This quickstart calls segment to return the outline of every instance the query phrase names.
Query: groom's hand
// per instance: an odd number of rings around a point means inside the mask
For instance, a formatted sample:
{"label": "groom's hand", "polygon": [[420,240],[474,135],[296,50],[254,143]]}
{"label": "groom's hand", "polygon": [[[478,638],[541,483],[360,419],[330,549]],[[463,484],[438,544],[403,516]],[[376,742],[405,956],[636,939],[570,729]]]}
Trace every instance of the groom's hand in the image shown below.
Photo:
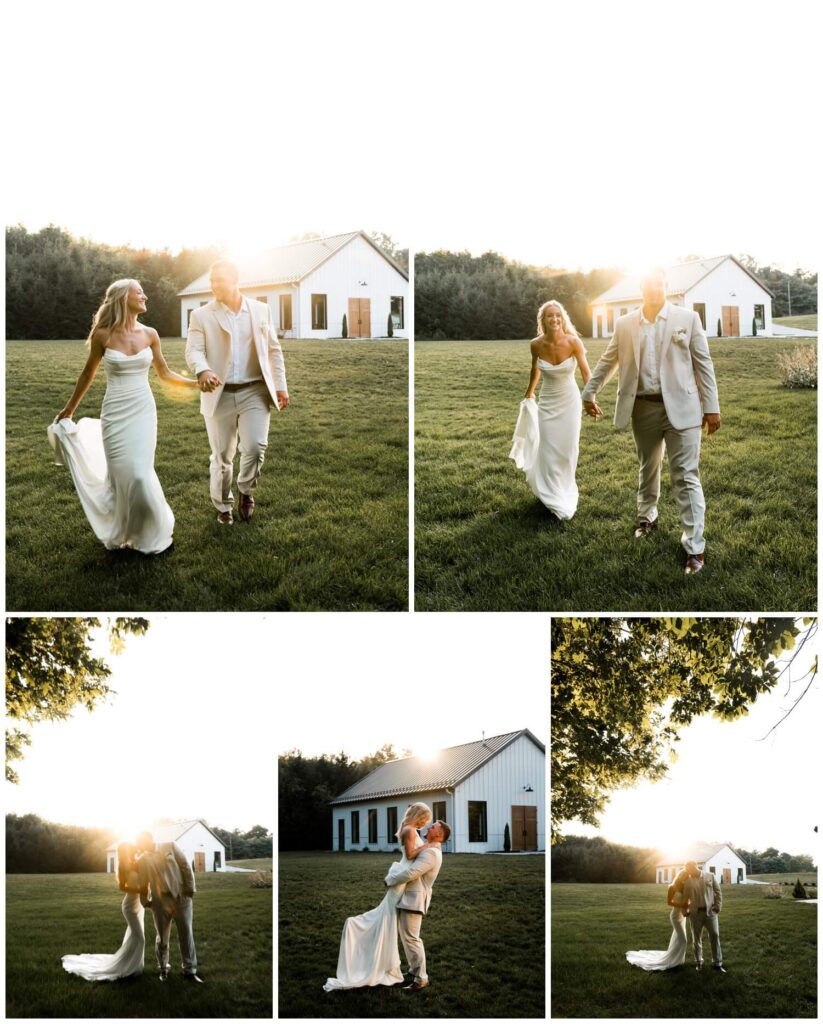
{"label": "groom's hand", "polygon": [[602,417],[603,413],[601,408],[596,401],[584,401],[583,405],[586,413],[590,416],[597,420]]}
{"label": "groom's hand", "polygon": [[702,426],[706,428],[707,436],[710,436],[720,428],[721,422],[720,414],[704,414],[702,422]]}
{"label": "groom's hand", "polygon": [[287,392],[281,391],[276,392],[280,410],[285,409],[289,404],[289,397]]}
{"label": "groom's hand", "polygon": [[197,377],[199,389],[203,392],[210,392],[216,389],[221,383],[220,379],[212,370],[206,370],[199,373]]}

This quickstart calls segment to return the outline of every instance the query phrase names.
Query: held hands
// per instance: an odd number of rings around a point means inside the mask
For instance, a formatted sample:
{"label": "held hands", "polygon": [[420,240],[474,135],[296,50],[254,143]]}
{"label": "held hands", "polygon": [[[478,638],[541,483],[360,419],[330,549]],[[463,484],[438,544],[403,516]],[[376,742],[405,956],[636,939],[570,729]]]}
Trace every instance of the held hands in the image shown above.
{"label": "held hands", "polygon": [[213,391],[222,384],[221,380],[212,370],[206,370],[199,373],[197,376],[198,387],[202,392],[207,393]]}
{"label": "held hands", "polygon": [[710,436],[720,428],[721,422],[720,414],[704,414],[701,426],[706,428],[707,436]]}
{"label": "held hands", "polygon": [[584,409],[587,415],[591,416],[596,421],[603,417],[602,409],[596,401],[583,401]]}

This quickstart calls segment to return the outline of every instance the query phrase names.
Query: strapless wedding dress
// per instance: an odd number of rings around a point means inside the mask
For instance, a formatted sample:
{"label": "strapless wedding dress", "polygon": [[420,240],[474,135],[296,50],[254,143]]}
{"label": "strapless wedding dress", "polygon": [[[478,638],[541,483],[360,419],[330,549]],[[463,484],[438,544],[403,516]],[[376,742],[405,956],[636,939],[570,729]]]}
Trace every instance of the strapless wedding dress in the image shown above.
{"label": "strapless wedding dress", "polygon": [[[398,918],[397,906],[406,886],[405,882],[394,886],[390,884],[385,896],[377,907],[361,915],[348,918],[344,924],[340,945],[336,977],[328,979],[323,987],[325,991],[383,985],[395,985],[403,982],[398,945]],[[410,863],[404,854],[402,859],[392,864],[388,876],[389,884],[393,876]],[[418,836],[418,846],[422,844],[422,839]]]}
{"label": "strapless wedding dress", "polygon": [[664,951],[652,951],[648,950],[630,951],[626,953],[626,959],[631,965],[640,967],[648,971],[656,971],[667,970],[682,965],[685,961],[688,943],[686,928],[686,919],[680,909],[672,908],[670,919],[672,926],[672,933],[668,949]]}
{"label": "strapless wedding dress", "polygon": [[582,415],[582,401],[575,377],[577,362],[573,355],[556,365],[538,358],[542,381],[536,412],[530,400],[521,401],[521,411],[515,431],[510,456],[523,471],[535,496],[560,519],[570,519],[576,512],[579,497],[576,476]]}
{"label": "strapless wedding dress", "polygon": [[126,893],[122,903],[122,912],[127,924],[126,932],[120,948],[114,954],[90,954],[66,955],[61,958],[64,970],[90,981],[112,981],[142,972],[144,965],[144,911],[138,893]]}
{"label": "strapless wedding dress", "polygon": [[108,549],[131,548],[147,554],[157,554],[172,545],[174,518],[154,469],[157,429],[156,405],[147,379],[153,356],[149,348],[131,356],[106,348],[103,358],[107,384],[100,419],[62,420],[49,426],[48,436],[55,453],[55,463],[68,467],[85,514],[96,536]]}

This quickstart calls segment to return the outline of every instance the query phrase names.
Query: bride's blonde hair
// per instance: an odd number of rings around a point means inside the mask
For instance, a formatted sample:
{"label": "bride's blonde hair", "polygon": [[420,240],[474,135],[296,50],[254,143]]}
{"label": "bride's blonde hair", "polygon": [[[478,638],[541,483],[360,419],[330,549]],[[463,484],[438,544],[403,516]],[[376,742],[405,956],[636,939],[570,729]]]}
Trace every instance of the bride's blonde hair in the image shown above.
{"label": "bride's blonde hair", "polygon": [[396,834],[396,838],[400,838],[404,828],[410,825],[416,828],[432,819],[432,812],[428,805],[422,802],[415,802],[407,808]]}
{"label": "bride's blonde hair", "polygon": [[537,329],[538,335],[545,335],[548,333],[545,328],[545,319],[548,308],[554,307],[559,310],[562,318],[564,333],[573,335],[581,340],[579,333],[571,321],[567,311],[559,301],[555,300],[549,300],[540,307],[537,314]]}
{"label": "bride's blonde hair", "polygon": [[128,296],[130,289],[133,285],[141,286],[136,279],[118,279],[110,284],[107,289],[102,303],[94,314],[86,344],[90,345],[94,333],[99,329],[103,329],[109,332],[125,327],[128,323],[129,318],[128,305]]}

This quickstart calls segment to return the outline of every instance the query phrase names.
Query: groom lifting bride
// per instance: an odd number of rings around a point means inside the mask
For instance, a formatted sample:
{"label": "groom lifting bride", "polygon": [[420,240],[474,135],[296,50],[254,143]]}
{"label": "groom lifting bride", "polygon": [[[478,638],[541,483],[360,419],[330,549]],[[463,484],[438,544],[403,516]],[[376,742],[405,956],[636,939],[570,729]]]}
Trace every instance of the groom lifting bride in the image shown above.
{"label": "groom lifting bride", "polygon": [[581,394],[585,411],[597,420],[603,414],[595,396],[617,371],[619,378],[614,423],[618,429],[625,429],[631,421],[639,464],[636,538],[646,538],[657,528],[661,470],[664,447],[668,454],[672,490],[682,525],[681,541],[686,553],[685,573],[697,574],[705,565],[704,515],[705,503],[699,475],[699,462],[702,426],[710,437],[721,424],[717,385],[704,329],[697,313],[667,301],[665,271],[656,269],[645,275],[641,283],[643,306],[617,319],[613,336]]}

